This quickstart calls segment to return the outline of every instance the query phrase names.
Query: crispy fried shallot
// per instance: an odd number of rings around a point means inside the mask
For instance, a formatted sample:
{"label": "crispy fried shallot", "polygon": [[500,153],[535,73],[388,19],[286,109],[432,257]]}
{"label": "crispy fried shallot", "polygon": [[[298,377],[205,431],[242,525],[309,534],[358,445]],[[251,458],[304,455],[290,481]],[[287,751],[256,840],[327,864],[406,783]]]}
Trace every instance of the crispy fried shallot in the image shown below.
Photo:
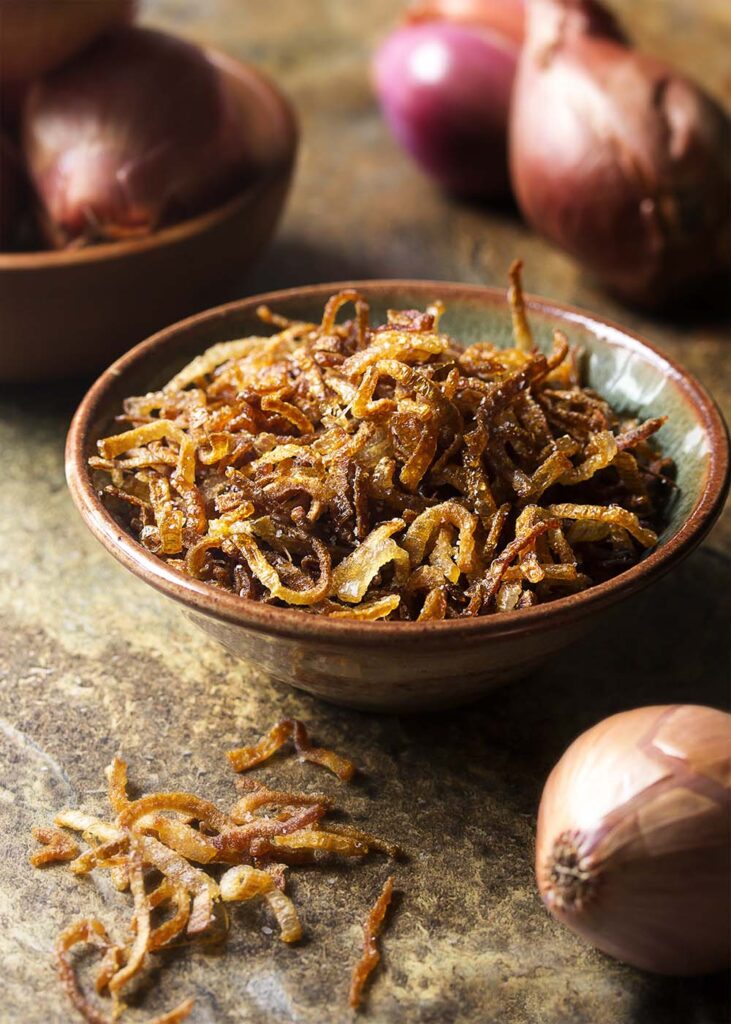
{"label": "crispy fried shallot", "polygon": [[290,943],[298,941],[302,935],[302,929],[296,909],[290,898],[276,885],[275,878],[268,872],[245,865],[231,867],[222,877],[220,885],[222,899],[228,902],[232,901],[247,900],[260,895],[266,900],[280,927],[280,937],[283,942]]}
{"label": "crispy fried shallot", "polygon": [[43,848],[34,852],[30,858],[31,865],[39,867],[49,864],[71,861],[79,854],[78,844],[69,836],[57,828],[41,826],[32,828],[32,834],[36,841],[42,844]]}
{"label": "crispy fried shallot", "polygon": [[[440,329],[441,302],[424,311],[389,311],[385,325],[370,326],[367,301],[351,289],[330,298],[320,324],[289,320],[263,307],[259,315],[277,334],[219,343],[192,361],[161,390],[124,401],[125,431],[101,440],[91,462],[104,502],[141,543],[180,572],[249,600],[262,601],[348,622],[439,620],[512,611],[600,583],[640,559],[656,542],[674,470],[647,442],[666,419],[628,420],[582,382],[579,354],[559,330],[546,354],[537,348],[522,291],[520,262],[509,273],[514,347],[503,349],[483,340],[464,348]],[[551,510],[563,538],[563,558],[550,539],[531,538],[526,550],[516,525],[528,505]],[[617,557],[617,533],[567,531],[577,521],[619,525],[627,542]],[[503,584],[504,572],[516,556],[525,572]],[[570,579],[550,571],[552,566],[571,562],[578,570]],[[338,311],[352,302],[356,317],[337,323]]]}
{"label": "crispy fried shallot", "polygon": [[245,777],[236,779],[238,788],[245,792],[229,811],[231,819],[238,824],[243,824],[252,820],[255,812],[263,807],[268,806],[279,808],[318,805],[326,809],[332,808],[334,804],[332,798],[322,792],[304,793],[293,791],[273,790],[264,785]]}
{"label": "crispy fried shallot", "polygon": [[384,884],[381,892],[367,916],[364,925],[363,952],[353,971],[349,996],[349,1004],[355,1011],[361,1006],[364,988],[370,976],[380,961],[381,956],[377,941],[382,930],[387,911],[392,899],[394,879],[389,875]]}
{"label": "crispy fried shallot", "polygon": [[[106,770],[108,800],[114,817],[109,821],[73,808],[57,813],[54,827],[33,828],[33,836],[43,846],[30,857],[35,866],[67,860],[73,873],[81,876],[95,870],[107,870],[119,891],[129,890],[133,903],[128,939],[116,944],[98,919],[85,918],[64,929],[55,948],[59,978],[73,1005],[88,1024],[111,1024],[124,1014],[127,987],[150,967],[150,956],[186,939],[218,940],[229,928],[228,903],[261,897],[277,921],[282,942],[296,943],[304,933],[295,905],[285,890],[287,865],[317,863],[323,858],[364,858],[372,849],[398,858],[398,846],[344,822],[322,822],[335,803],[326,793],[274,789],[245,777],[235,779],[241,795],[228,812],[195,794],[179,791],[150,793],[133,800],[128,795],[126,763],[117,757]],[[285,718],[254,746],[229,753],[229,759],[240,772],[265,760],[291,739],[300,758],[329,768],[343,782],[351,780],[356,768],[349,760],[326,749],[313,747],[303,722]],[[71,951],[79,944],[95,944],[101,956],[90,996],[80,981]],[[192,1012],[193,999],[186,999],[171,1011],[155,1018],[149,1024],[178,1024]],[[79,833],[88,846],[84,853],[64,829]],[[370,928],[374,937],[379,926],[375,907]],[[153,924],[153,912],[162,916]],[[106,999],[109,1012],[101,1007]]]}
{"label": "crispy fried shallot", "polygon": [[300,760],[315,763],[327,768],[342,781],[350,781],[355,773],[356,769],[353,763],[332,751],[312,746],[306,729],[301,721],[294,719],[284,719],[278,723],[252,747],[242,747],[228,752],[227,756],[235,771],[244,772],[268,759],[280,750],[282,746],[291,739]]}

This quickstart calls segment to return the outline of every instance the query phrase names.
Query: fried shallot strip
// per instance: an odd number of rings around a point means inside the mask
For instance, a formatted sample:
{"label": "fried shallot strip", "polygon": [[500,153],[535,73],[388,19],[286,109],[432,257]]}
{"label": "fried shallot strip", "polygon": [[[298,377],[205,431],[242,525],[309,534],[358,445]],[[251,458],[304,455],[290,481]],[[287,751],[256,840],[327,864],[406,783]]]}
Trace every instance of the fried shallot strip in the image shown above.
{"label": "fried shallot strip", "polygon": [[[130,887],[134,900],[134,914],[135,938],[126,955],[126,963],[108,980],[108,988],[114,1000],[115,1012],[119,1004],[120,994],[125,985],[142,970],[148,951],[151,933],[150,907],[145,887],[141,849],[133,840],[128,859],[128,867]],[[121,1004],[122,1010],[125,1004]]]}
{"label": "fried shallot strip", "polygon": [[221,879],[220,885],[222,898],[226,902],[250,899],[260,895],[267,901],[280,927],[280,938],[287,943],[297,942],[302,937],[302,929],[296,909],[290,898],[276,885],[275,878],[267,872],[244,865],[230,868]]}
{"label": "fried shallot strip", "polygon": [[314,850],[346,856],[365,856],[368,852],[368,847],[364,842],[347,835],[339,835],[326,829],[309,831],[303,830],[290,835],[280,835],[272,837],[270,841],[271,846],[278,850]]}
{"label": "fried shallot strip", "polygon": [[80,987],[70,953],[75,946],[83,943],[97,945],[105,955],[112,945],[103,924],[97,918],[88,918],[76,921],[61,932],[56,943],[55,956],[57,970],[62,986],[75,1008],[89,1024],[111,1024],[111,1020],[100,1012],[87,998]]}
{"label": "fried shallot strip", "polygon": [[292,740],[297,754],[301,760],[313,762],[327,768],[343,781],[350,781],[355,773],[355,765],[347,759],[329,750],[312,746],[306,729],[302,722],[296,719],[284,719],[278,723],[252,747],[243,747],[227,752],[227,756],[235,771],[242,772],[266,761],[281,749],[287,741]]}
{"label": "fried shallot strip", "polygon": [[127,765],[123,760],[115,756],[110,764],[105,770],[108,787],[107,793],[109,802],[115,813],[120,814],[126,809],[129,803],[127,791],[128,784],[127,775]]}
{"label": "fried shallot strip", "polygon": [[32,835],[35,840],[43,845],[42,849],[34,851],[29,858],[32,865],[36,867],[40,867],[45,865],[73,860],[79,853],[78,844],[65,833],[56,828],[44,826],[37,826],[32,829]]}
{"label": "fried shallot strip", "polygon": [[521,278],[523,265],[521,260],[515,260],[510,267],[508,275],[510,283],[509,294],[508,292],[513,324],[513,330],[518,351],[531,352],[534,348],[532,334],[528,323],[523,295]]}
{"label": "fried shallot strip", "polygon": [[243,777],[236,780],[238,786],[247,791],[236,803],[229,812],[231,819],[238,824],[243,824],[252,820],[254,812],[266,806],[281,808],[318,805],[329,810],[333,805],[333,800],[328,795],[318,792],[311,793],[274,790],[250,779]]}
{"label": "fried shallot strip", "polygon": [[190,916],[190,893],[182,886],[171,883],[168,879],[164,879],[148,896],[148,902],[151,910],[169,902],[174,905],[175,911],[172,916],[152,930],[149,938],[148,949],[154,951],[167,945],[185,930]]}
{"label": "fried shallot strip", "polygon": [[363,928],[364,932],[363,951],[360,959],[353,970],[349,996],[349,1005],[356,1011],[361,1005],[363,997],[363,992],[370,976],[381,960],[381,956],[377,940],[382,930],[387,911],[392,899],[394,879],[389,875],[384,884],[381,892],[367,916]]}

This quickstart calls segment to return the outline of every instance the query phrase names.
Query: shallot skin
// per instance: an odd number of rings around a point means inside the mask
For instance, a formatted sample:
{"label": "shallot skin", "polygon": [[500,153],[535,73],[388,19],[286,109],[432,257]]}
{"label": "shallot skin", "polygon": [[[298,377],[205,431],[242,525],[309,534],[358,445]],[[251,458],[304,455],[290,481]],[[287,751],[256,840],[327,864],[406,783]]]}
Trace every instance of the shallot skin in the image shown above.
{"label": "shallot skin", "polygon": [[657,307],[690,295],[730,265],[731,124],[725,111],[699,87],[661,61],[631,48],[611,26],[603,23],[587,0],[533,0],[528,9],[527,36],[516,75],[510,127],[510,157],[512,184],[522,213],[537,231],[578,259],[618,296],[639,306]]}
{"label": "shallot skin", "polygon": [[128,27],[102,39],[78,58],[32,86],[23,111],[23,143],[28,168],[44,210],[44,226],[50,242],[57,246],[147,234],[164,225],[194,215],[226,199],[254,176],[244,117],[221,74],[198,48],[180,39],[152,30]]}
{"label": "shallot skin", "polygon": [[428,22],[401,27],[382,44],[374,60],[374,84],[391,133],[424,170],[448,190],[461,196],[487,198],[508,194],[507,133],[511,91],[519,50],[513,41],[482,28],[439,22]]}
{"label": "shallot skin", "polygon": [[536,845],[536,874],[541,895],[551,915],[607,954],[645,970],[672,975],[695,975],[723,969],[729,965],[731,927],[731,714],[695,705],[647,706],[612,716],[582,734],[566,751],[546,782],[539,811]]}

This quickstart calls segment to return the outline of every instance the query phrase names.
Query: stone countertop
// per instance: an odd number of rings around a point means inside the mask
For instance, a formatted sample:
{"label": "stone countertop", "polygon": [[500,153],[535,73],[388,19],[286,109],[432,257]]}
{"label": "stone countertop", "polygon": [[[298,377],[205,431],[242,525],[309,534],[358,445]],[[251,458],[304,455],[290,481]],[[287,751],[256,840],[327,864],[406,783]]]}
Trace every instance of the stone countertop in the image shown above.
{"label": "stone countertop", "polygon": [[[4,964],[0,1024],[59,1024],[73,1019],[49,963],[56,934],[71,919],[94,911],[114,925],[129,909],[103,878],[75,879],[64,867],[37,872],[28,866],[31,826],[49,821],[63,804],[103,810],[103,768],[117,752],[129,760],[131,779],[141,790],[184,788],[224,802],[234,791],[223,754],[287,714],[304,718],[317,740],[350,754],[362,770],[357,784],[345,788],[316,768],[279,759],[259,771],[263,778],[331,791],[356,822],[403,842],[410,858],[395,869],[398,898],[384,942],[384,963],[370,993],[368,1021],[393,1024],[720,1024],[729,1018],[729,992],[725,978],[674,980],[644,975],[593,951],[546,916],[535,889],[531,863],[535,817],[543,779],[573,736],[607,714],[637,704],[692,701],[724,706],[729,700],[724,600],[731,586],[728,515],[694,556],[657,586],[607,615],[603,628],[529,678],[465,709],[429,717],[380,717],[339,710],[265,681],[197,633],[173,607],[110,560],[80,524],[64,487],[62,457],[65,429],[86,384],[74,381],[61,388],[0,389],[0,441],[5,473],[0,499],[0,960]],[[574,263],[533,236],[511,209],[478,208],[445,199],[426,182],[388,138],[369,92],[366,63],[374,42],[388,30],[395,5],[387,0],[277,0],[153,0],[145,9],[145,20],[253,59],[279,78],[298,108],[304,137],[291,203],[276,241],[255,273],[241,283],[241,295],[311,281],[398,276],[501,283],[511,258],[524,256],[529,290],[598,311],[642,331],[692,370],[729,409],[729,337],[717,309],[701,308],[673,321],[646,318],[614,304],[586,280]],[[349,969],[360,952],[360,920],[390,868],[378,855],[355,869],[294,870],[291,884],[308,936],[299,948],[286,948],[265,930],[271,924],[261,907],[236,910],[227,951],[193,948],[165,956],[158,987],[129,1018],[134,1023],[195,993],[194,1024],[339,1024],[352,1018],[346,1006]],[[731,88],[727,67],[731,22],[725,0],[614,0],[638,41],[693,73],[722,98]]]}

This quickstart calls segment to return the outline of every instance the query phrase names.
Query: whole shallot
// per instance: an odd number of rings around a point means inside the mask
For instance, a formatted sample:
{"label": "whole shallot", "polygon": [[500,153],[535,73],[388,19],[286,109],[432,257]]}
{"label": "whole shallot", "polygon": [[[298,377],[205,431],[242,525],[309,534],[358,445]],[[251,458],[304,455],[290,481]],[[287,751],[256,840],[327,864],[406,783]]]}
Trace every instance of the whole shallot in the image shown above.
{"label": "whole shallot", "polygon": [[527,10],[527,31],[516,78],[510,124],[510,157],[513,188],[523,214],[537,231],[573,255],[619,296],[640,305],[656,306],[691,293],[729,265],[731,223],[731,126],[726,112],[697,85],[661,61],[630,47],[614,24],[588,0],[531,0]]}
{"label": "whole shallot", "polygon": [[666,974],[691,975],[727,968],[731,928],[731,714],[699,705],[646,706],[612,716],[582,734],[567,750],[548,778],[541,801],[536,844],[536,874],[543,901],[553,916],[606,953],[643,969]]}
{"label": "whole shallot", "polygon": [[103,38],[81,56],[34,85],[25,103],[23,124],[24,146],[28,169],[45,212],[47,235],[57,245],[141,235],[207,209],[228,198],[252,177],[246,118],[224,77],[200,49],[180,39],[151,30],[129,27]]}

